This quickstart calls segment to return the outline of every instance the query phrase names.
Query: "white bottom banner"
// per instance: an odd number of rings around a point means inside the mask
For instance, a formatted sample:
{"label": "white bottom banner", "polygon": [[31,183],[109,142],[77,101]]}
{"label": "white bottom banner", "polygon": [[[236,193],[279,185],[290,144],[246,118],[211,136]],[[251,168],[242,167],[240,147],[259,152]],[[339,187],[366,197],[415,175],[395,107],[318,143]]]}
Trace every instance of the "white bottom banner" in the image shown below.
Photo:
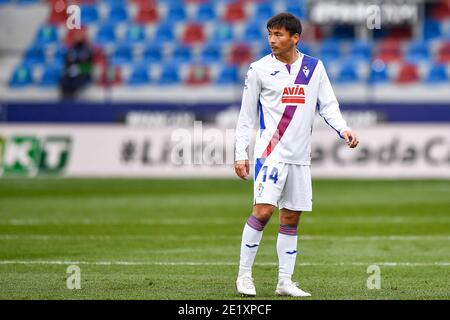
{"label": "white bottom banner", "polygon": [[[168,129],[136,129],[113,125],[97,126],[77,125],[1,125],[0,130],[0,169],[2,176],[23,176],[56,175],[80,177],[235,177],[233,166],[234,152],[234,130],[218,129],[195,122],[192,128]],[[314,177],[359,178],[395,178],[399,177],[424,178],[450,178],[450,125],[413,125],[387,125],[355,130],[361,140],[357,149],[351,149],[329,128],[319,128],[314,131],[312,147],[312,172]]]}

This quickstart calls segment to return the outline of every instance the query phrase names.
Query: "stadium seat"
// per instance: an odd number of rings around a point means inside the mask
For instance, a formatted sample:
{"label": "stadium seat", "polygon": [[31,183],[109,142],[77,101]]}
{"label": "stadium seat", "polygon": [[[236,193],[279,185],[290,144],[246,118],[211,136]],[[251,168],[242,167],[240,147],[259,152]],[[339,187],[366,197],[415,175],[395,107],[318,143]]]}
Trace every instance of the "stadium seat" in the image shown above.
{"label": "stadium seat", "polygon": [[211,80],[210,77],[209,67],[202,65],[192,65],[188,71],[188,75],[185,81],[185,84],[190,86],[195,85],[204,85],[210,83]]}
{"label": "stadium seat", "polygon": [[230,53],[228,62],[232,65],[238,65],[247,64],[252,63],[253,59],[251,48],[250,46],[244,43],[237,43],[232,45]]}
{"label": "stadium seat", "polygon": [[133,86],[143,85],[151,83],[150,82],[149,71],[148,67],[145,63],[142,63],[134,65],[130,76],[128,79],[127,84]]}
{"label": "stadium seat", "polygon": [[439,49],[438,52],[437,58],[438,62],[443,63],[450,63],[450,40],[447,42],[442,43],[442,44]]}
{"label": "stadium seat", "polygon": [[356,62],[364,61],[368,61],[371,59],[372,53],[372,47],[370,43],[365,41],[353,41],[351,45],[349,54],[349,58]]}
{"label": "stadium seat", "polygon": [[49,87],[58,86],[60,81],[61,71],[61,65],[57,64],[50,64],[52,65],[47,65],[45,66],[43,71],[42,76],[39,82],[39,85],[43,87]]}
{"label": "stadium seat", "polygon": [[220,24],[216,26],[215,27],[212,37],[211,41],[218,43],[229,43],[233,41],[234,39],[234,30],[232,25],[228,24]]}
{"label": "stadium seat", "polygon": [[217,44],[211,43],[206,45],[202,48],[201,55],[201,61],[202,63],[207,64],[221,62],[222,57],[221,54],[221,49],[219,45]]}
{"label": "stadium seat", "polygon": [[379,59],[385,62],[388,62],[397,61],[401,59],[402,55],[399,42],[396,40],[392,39],[388,39],[383,41],[379,44],[378,52],[375,59]]}
{"label": "stadium seat", "polygon": [[407,49],[405,60],[409,63],[411,63],[415,64],[424,61],[428,61],[431,57],[429,52],[428,45],[426,42],[421,41],[418,41],[410,43]]}
{"label": "stadium seat", "polygon": [[162,69],[158,82],[158,84],[163,85],[170,85],[179,84],[180,80],[178,69],[171,65],[167,65],[162,68]]}
{"label": "stadium seat", "polygon": [[181,4],[171,4],[169,8],[166,16],[165,21],[170,24],[175,24],[186,19],[186,12],[184,6]]}
{"label": "stadium seat", "polygon": [[286,11],[301,19],[307,18],[306,17],[306,9],[304,1],[297,0],[291,1],[287,0],[286,2],[285,0],[286,6]]}
{"label": "stadium seat", "polygon": [[17,67],[15,67],[17,68],[13,71],[12,76],[9,82],[9,86],[14,88],[17,87],[23,87],[29,85],[33,83],[32,76],[32,72],[30,67],[23,65]]}
{"label": "stadium seat", "polygon": [[126,8],[126,6],[120,5],[116,5],[116,4],[111,6],[107,20],[107,23],[114,24],[124,22],[128,20],[128,12]]}
{"label": "stadium seat", "polygon": [[196,17],[196,21],[201,22],[212,21],[216,19],[216,15],[215,8],[213,4],[209,2],[204,2],[206,3],[200,3],[197,8]]}
{"label": "stadium seat", "polygon": [[370,83],[375,85],[377,84],[381,84],[385,83],[389,81],[389,77],[387,72],[387,68],[385,64],[381,61],[377,60],[372,63],[369,78]]}
{"label": "stadium seat", "polygon": [[400,70],[397,77],[396,76],[395,82],[398,84],[409,84],[417,82],[420,80],[417,68],[417,66],[413,64],[403,64],[400,68]]}
{"label": "stadium seat", "polygon": [[437,21],[433,20],[425,20],[423,26],[423,39],[426,40],[430,40],[438,38],[442,36],[441,23]]}
{"label": "stadium seat", "polygon": [[[304,54],[309,55],[314,55],[312,48],[309,43],[301,41],[300,41],[298,45],[297,46],[298,50]],[[270,47],[269,48],[270,50]]]}
{"label": "stadium seat", "polygon": [[133,51],[132,46],[131,46],[127,44],[121,44],[116,47],[116,48],[111,58],[111,64],[114,65],[119,65],[128,64],[132,62],[133,60]]}
{"label": "stadium seat", "polygon": [[104,24],[98,27],[95,39],[95,42],[101,45],[112,43],[116,41],[116,35],[115,26],[112,24]]}
{"label": "stadium seat", "polygon": [[199,23],[188,23],[185,27],[182,38],[182,42],[185,44],[189,44],[202,43],[205,41],[205,37],[203,25]]}
{"label": "stadium seat", "polygon": [[97,84],[101,86],[115,86],[120,84],[123,83],[122,74],[121,70],[119,66],[105,66],[101,71],[100,76],[97,80]]}
{"label": "stadium seat", "polygon": [[447,73],[446,66],[443,64],[442,64],[437,63],[433,64],[428,72],[428,73],[424,79],[426,84],[438,84],[447,82],[450,80]]}
{"label": "stadium seat", "polygon": [[100,0],[103,2],[109,5],[110,6],[125,6],[126,4],[126,0]]}
{"label": "stadium seat", "polygon": [[226,4],[225,8],[225,12],[223,16],[223,21],[230,23],[240,22],[246,19],[246,15],[244,7],[244,4],[239,1],[235,1],[237,2],[231,2]]}
{"label": "stadium seat", "polygon": [[157,6],[153,2],[145,0],[139,0],[144,2],[138,4],[137,11],[135,18],[135,22],[140,24],[155,23],[159,20],[159,14],[157,8]]}
{"label": "stadium seat", "polygon": [[19,5],[27,5],[36,4],[40,2],[40,0],[15,0],[15,3]]}
{"label": "stadium seat", "polygon": [[147,64],[160,63],[162,59],[162,49],[159,45],[151,43],[146,47],[144,48],[143,55],[143,59]]}
{"label": "stadium seat", "polygon": [[138,25],[132,24],[128,26],[128,27],[125,34],[125,43],[132,45],[133,44],[137,43],[141,43],[145,41],[145,31],[143,25]]}
{"label": "stadium seat", "polygon": [[347,62],[349,63],[344,63],[340,65],[340,70],[339,68],[338,74],[335,80],[338,83],[345,84],[354,83],[358,81],[358,76],[355,64],[351,62]]}
{"label": "stadium seat", "polygon": [[221,70],[215,82],[218,85],[227,85],[236,84],[239,82],[238,69],[238,68],[234,66],[224,65]]}
{"label": "stadium seat", "polygon": [[55,50],[53,53],[52,60],[53,63],[57,63],[62,64],[64,63],[65,55],[67,51],[67,49],[65,46],[59,45]]}
{"label": "stadium seat", "polygon": [[332,61],[340,58],[341,57],[340,48],[340,44],[339,42],[335,40],[329,39],[330,40],[325,40],[322,44],[319,49],[319,58],[325,62]]}
{"label": "stadium seat", "polygon": [[50,44],[56,44],[58,41],[58,37],[57,28],[53,25],[42,25],[44,26],[40,27],[37,33],[35,42],[34,43],[35,46],[42,46]]}
{"label": "stadium seat", "polygon": [[171,61],[174,65],[185,64],[190,62],[192,58],[192,52],[190,47],[186,46],[179,46],[175,47],[172,53],[172,57]]}
{"label": "stadium seat", "polygon": [[434,20],[438,20],[440,21],[450,19],[450,4],[447,0],[447,3],[444,1],[433,3],[433,7],[431,11],[431,15],[430,15]]}
{"label": "stadium seat", "polygon": [[162,43],[172,42],[176,41],[176,39],[173,30],[173,26],[164,22],[166,23],[159,24],[156,30],[154,40],[155,42]]}
{"label": "stadium seat", "polygon": [[262,33],[261,27],[259,22],[254,22],[246,25],[246,27],[245,27],[242,35],[241,40],[245,42],[256,42],[267,41],[266,37]]}
{"label": "stadium seat", "polygon": [[32,66],[37,64],[41,64],[45,63],[46,58],[45,57],[44,47],[40,46],[33,46],[31,47],[25,51],[23,59],[24,64]]}
{"label": "stadium seat", "polygon": [[85,25],[88,24],[98,22],[99,18],[97,7],[95,4],[90,4],[88,5],[83,5],[80,7],[81,15],[81,24]]}
{"label": "stadium seat", "polygon": [[67,20],[68,16],[67,12],[66,11],[66,5],[64,2],[60,2],[64,5],[55,5],[50,5],[49,15],[47,20],[49,24],[56,25],[65,24]]}
{"label": "stadium seat", "polygon": [[272,3],[268,2],[262,2],[256,6],[256,9],[254,15],[254,19],[264,20],[265,21],[269,19],[274,15],[274,11],[272,5]]}

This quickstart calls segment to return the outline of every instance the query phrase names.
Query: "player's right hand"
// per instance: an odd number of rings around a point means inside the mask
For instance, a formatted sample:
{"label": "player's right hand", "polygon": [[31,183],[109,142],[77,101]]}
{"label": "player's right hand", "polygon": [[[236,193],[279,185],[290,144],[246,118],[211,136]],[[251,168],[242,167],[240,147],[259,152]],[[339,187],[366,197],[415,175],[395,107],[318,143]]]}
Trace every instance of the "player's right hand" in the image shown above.
{"label": "player's right hand", "polygon": [[249,175],[249,160],[240,160],[235,162],[234,166],[236,174],[242,179],[247,180]]}

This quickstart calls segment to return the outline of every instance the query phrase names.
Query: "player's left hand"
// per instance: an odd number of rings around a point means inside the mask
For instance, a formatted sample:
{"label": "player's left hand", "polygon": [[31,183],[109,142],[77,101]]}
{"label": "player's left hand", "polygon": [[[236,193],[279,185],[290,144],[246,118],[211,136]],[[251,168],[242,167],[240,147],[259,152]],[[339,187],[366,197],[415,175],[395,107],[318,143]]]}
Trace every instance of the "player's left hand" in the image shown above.
{"label": "player's left hand", "polygon": [[342,135],[345,140],[347,144],[350,148],[354,148],[358,145],[359,141],[357,137],[353,132],[349,131],[344,131]]}

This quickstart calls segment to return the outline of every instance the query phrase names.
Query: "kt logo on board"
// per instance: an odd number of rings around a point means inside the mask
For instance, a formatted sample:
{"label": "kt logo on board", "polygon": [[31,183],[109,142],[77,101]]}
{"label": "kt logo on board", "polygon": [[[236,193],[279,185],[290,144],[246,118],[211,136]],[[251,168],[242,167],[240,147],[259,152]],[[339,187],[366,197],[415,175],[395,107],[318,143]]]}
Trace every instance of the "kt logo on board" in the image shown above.
{"label": "kt logo on board", "polygon": [[15,135],[7,138],[0,136],[0,171],[3,176],[34,176],[44,174],[53,174],[57,175],[62,173],[67,165],[70,154],[72,141],[70,137],[64,136],[50,136],[43,138],[39,138],[34,136],[22,135]]}

